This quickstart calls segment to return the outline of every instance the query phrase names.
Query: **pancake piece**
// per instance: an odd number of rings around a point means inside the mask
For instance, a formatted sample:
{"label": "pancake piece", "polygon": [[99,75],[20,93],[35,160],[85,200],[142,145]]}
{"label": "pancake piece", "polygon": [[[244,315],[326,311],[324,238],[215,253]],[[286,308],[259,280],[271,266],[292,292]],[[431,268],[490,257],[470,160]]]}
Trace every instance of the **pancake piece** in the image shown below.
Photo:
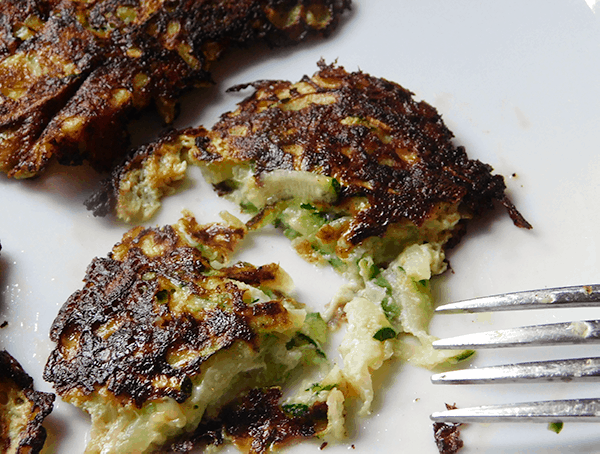
{"label": "pancake piece", "polygon": [[296,367],[317,364],[321,356],[317,341],[306,339],[321,317],[307,316],[305,309],[288,295],[292,284],[288,275],[276,264],[255,267],[247,263],[225,264],[234,247],[245,235],[246,227],[232,215],[226,216],[230,224],[199,225],[188,212],[177,224],[160,228],[137,227],[128,232],[107,257],[94,259],[87,270],[83,289],[74,293],[61,309],[51,328],[51,339],[58,344],[47,362],[44,378],[52,383],[62,399],[83,409],[91,415],[92,427],[87,453],[151,452],[195,429],[205,415],[216,414],[219,408],[244,390],[282,383]]}
{"label": "pancake piece", "polygon": [[15,178],[27,178],[39,174],[53,157],[63,164],[76,165],[88,160],[97,170],[107,170],[125,155],[128,145],[127,123],[141,111],[153,104],[167,123],[172,122],[176,114],[178,97],[187,89],[211,83],[210,67],[229,48],[264,41],[271,45],[294,44],[313,34],[327,35],[337,24],[340,16],[350,5],[350,0],[315,0],[305,1],[283,0],[198,1],[98,0],[91,1],[61,0],[30,0],[19,3],[8,0],[0,5],[0,170]]}
{"label": "pancake piece", "polygon": [[196,137],[207,132],[202,128],[194,129],[190,128],[180,131],[172,131],[163,135],[160,139],[137,149],[127,161],[114,169],[110,178],[101,182],[101,189],[85,202],[86,207],[94,212],[94,216],[106,216],[114,211],[119,219],[129,223],[149,220],[160,207],[162,198],[175,192],[177,184],[185,178],[188,164],[188,153],[191,148],[195,148]]}
{"label": "pancake piece", "polygon": [[42,424],[44,419],[52,411],[55,395],[33,390],[33,379],[28,375],[17,361],[7,351],[0,351],[0,451],[9,454],[35,454],[40,452],[43,447],[46,437],[46,432]]}

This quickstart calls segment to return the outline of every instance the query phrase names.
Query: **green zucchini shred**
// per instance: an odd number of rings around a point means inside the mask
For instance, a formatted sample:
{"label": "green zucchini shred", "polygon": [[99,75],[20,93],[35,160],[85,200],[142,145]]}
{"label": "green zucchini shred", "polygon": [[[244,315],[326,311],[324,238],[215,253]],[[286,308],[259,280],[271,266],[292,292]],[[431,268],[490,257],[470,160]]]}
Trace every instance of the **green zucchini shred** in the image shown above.
{"label": "green zucchini shred", "polygon": [[390,294],[392,293],[392,287],[388,280],[383,276],[382,275],[378,275],[374,280],[375,284],[376,284],[381,287],[386,289],[387,293]]}
{"label": "green zucchini shred", "polygon": [[293,417],[301,417],[305,415],[309,412],[309,406],[305,404],[295,403],[297,404],[286,404],[282,405],[282,410],[287,414]]}
{"label": "green zucchini shred", "polygon": [[476,354],[475,350],[465,350],[453,357],[449,360],[450,363],[455,364],[466,360],[470,358]]}
{"label": "green zucchini shred", "polygon": [[324,386],[318,383],[314,383],[311,387],[307,388],[306,391],[312,391],[316,393],[318,393],[324,391],[329,391],[336,387],[337,386],[336,384],[332,384],[326,385]]}
{"label": "green zucchini shred", "polygon": [[398,318],[401,314],[401,308],[392,300],[387,295],[381,302],[381,306],[384,313],[386,317],[390,322]]}
{"label": "green zucchini shred", "polygon": [[254,214],[259,212],[259,210],[253,203],[249,202],[240,202],[240,207],[243,212],[251,214]]}
{"label": "green zucchini shred", "polygon": [[319,312],[313,312],[307,314],[304,325],[303,326],[301,332],[316,342],[320,348],[327,340],[328,338],[328,329],[327,324]]}
{"label": "green zucchini shred", "polygon": [[386,340],[395,338],[397,334],[395,330],[393,328],[389,327],[385,327],[380,329],[373,335],[373,338],[377,340],[382,342]]}
{"label": "green zucchini shred", "polygon": [[563,422],[559,421],[555,422],[550,422],[548,425],[548,430],[549,430],[558,434],[562,431],[564,424]]}

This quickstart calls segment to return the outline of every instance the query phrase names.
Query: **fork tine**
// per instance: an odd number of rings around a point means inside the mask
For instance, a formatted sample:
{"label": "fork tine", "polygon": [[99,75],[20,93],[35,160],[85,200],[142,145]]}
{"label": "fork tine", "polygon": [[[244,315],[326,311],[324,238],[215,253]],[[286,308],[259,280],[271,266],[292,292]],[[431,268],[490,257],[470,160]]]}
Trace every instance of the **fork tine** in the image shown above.
{"label": "fork tine", "polygon": [[555,360],[523,363],[450,371],[432,375],[431,380],[433,384],[472,384],[505,383],[544,382],[560,381],[565,382],[591,380],[600,380],[600,357],[582,358],[562,360]]}
{"label": "fork tine", "polygon": [[469,334],[435,341],[432,346],[437,349],[455,349],[494,348],[518,346],[532,346],[565,344],[596,343],[600,342],[600,320],[587,320],[543,325],[527,326],[523,327]]}
{"label": "fork tine", "polygon": [[444,305],[437,308],[436,312],[454,313],[467,312],[479,312],[513,310],[558,308],[571,307],[583,307],[600,306],[600,285],[584,285],[582,286],[562,287],[502,294],[472,299]]}
{"label": "fork tine", "polygon": [[600,422],[600,399],[576,399],[570,400],[547,401],[513,404],[494,405],[451,410],[433,413],[430,417],[433,421],[458,423],[491,422],[565,422],[573,421],[582,422]]}

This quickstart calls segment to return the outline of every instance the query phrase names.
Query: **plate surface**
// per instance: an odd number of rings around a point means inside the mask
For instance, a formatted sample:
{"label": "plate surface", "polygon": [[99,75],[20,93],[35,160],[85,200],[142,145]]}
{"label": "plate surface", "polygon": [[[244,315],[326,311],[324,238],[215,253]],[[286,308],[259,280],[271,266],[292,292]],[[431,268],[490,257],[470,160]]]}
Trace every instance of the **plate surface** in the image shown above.
{"label": "plate surface", "polygon": [[[600,159],[600,10],[593,0],[517,1],[478,2],[463,0],[354,0],[353,9],[333,35],[288,49],[232,52],[214,71],[215,87],[186,95],[176,127],[213,124],[221,113],[232,109],[244,94],[225,94],[228,86],[260,79],[297,79],[315,72],[317,60],[336,61],[350,71],[361,70],[399,83],[437,108],[471,158],[481,159],[506,177],[510,197],[535,229],[529,232],[515,228],[502,210],[473,225],[461,244],[449,253],[452,270],[433,282],[439,304],[482,295],[544,287],[600,282]],[[34,378],[38,390],[52,391],[42,379],[43,366],[52,347],[48,330],[61,304],[79,287],[90,259],[105,255],[128,227],[110,219],[95,218],[82,206],[102,178],[89,169],[54,166],[42,177],[32,181],[12,181],[0,175],[0,322],[9,322],[0,332],[0,348],[9,350]],[[429,371],[391,363],[376,375],[377,395],[372,416],[351,422],[347,443],[326,447],[325,452],[382,452],[437,453],[428,414],[442,409],[446,402],[461,406],[556,398],[598,397],[593,384],[509,385],[466,387],[430,385]],[[600,433],[593,424],[567,424],[558,436],[543,425],[503,424],[463,427],[464,453],[598,453]],[[329,269],[317,269],[301,261],[280,235],[263,234],[248,242],[239,257],[257,264],[279,261],[297,282],[297,298],[315,308],[323,308],[336,289],[331,280],[342,281]],[[600,310],[583,310],[485,315],[448,315],[435,317],[431,332],[441,337],[495,328],[585,318],[600,318]],[[152,225],[174,223],[183,208],[191,209],[201,222],[216,220],[218,211],[236,208],[215,197],[196,170],[182,192],[168,199]],[[44,453],[83,452],[89,425],[86,415],[59,400],[45,424],[50,435]],[[471,364],[486,365],[518,360],[593,355],[592,346],[482,351]],[[147,114],[132,127],[136,143],[148,141],[161,126],[156,116]],[[292,447],[288,452],[305,453],[318,451],[318,444],[309,443]]]}

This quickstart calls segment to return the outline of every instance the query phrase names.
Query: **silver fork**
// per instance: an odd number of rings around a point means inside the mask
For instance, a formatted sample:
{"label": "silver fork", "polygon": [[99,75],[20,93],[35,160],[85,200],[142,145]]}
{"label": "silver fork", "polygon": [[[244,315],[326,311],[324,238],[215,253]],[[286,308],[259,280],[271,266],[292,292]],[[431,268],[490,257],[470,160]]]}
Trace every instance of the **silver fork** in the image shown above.
{"label": "silver fork", "polygon": [[[433,375],[431,379],[434,384],[530,383],[535,382],[600,380],[600,357],[584,358],[531,362],[452,371]],[[436,412],[431,415],[432,421],[453,423],[526,421],[533,422],[600,421],[600,399],[572,399],[484,406]],[[543,345],[600,343],[600,320],[581,321],[531,326],[464,335],[434,342],[434,349],[471,349]],[[560,308],[591,307],[600,307],[600,285],[585,285],[511,293],[468,300],[441,306],[435,311],[439,313],[483,312],[513,310]]]}

